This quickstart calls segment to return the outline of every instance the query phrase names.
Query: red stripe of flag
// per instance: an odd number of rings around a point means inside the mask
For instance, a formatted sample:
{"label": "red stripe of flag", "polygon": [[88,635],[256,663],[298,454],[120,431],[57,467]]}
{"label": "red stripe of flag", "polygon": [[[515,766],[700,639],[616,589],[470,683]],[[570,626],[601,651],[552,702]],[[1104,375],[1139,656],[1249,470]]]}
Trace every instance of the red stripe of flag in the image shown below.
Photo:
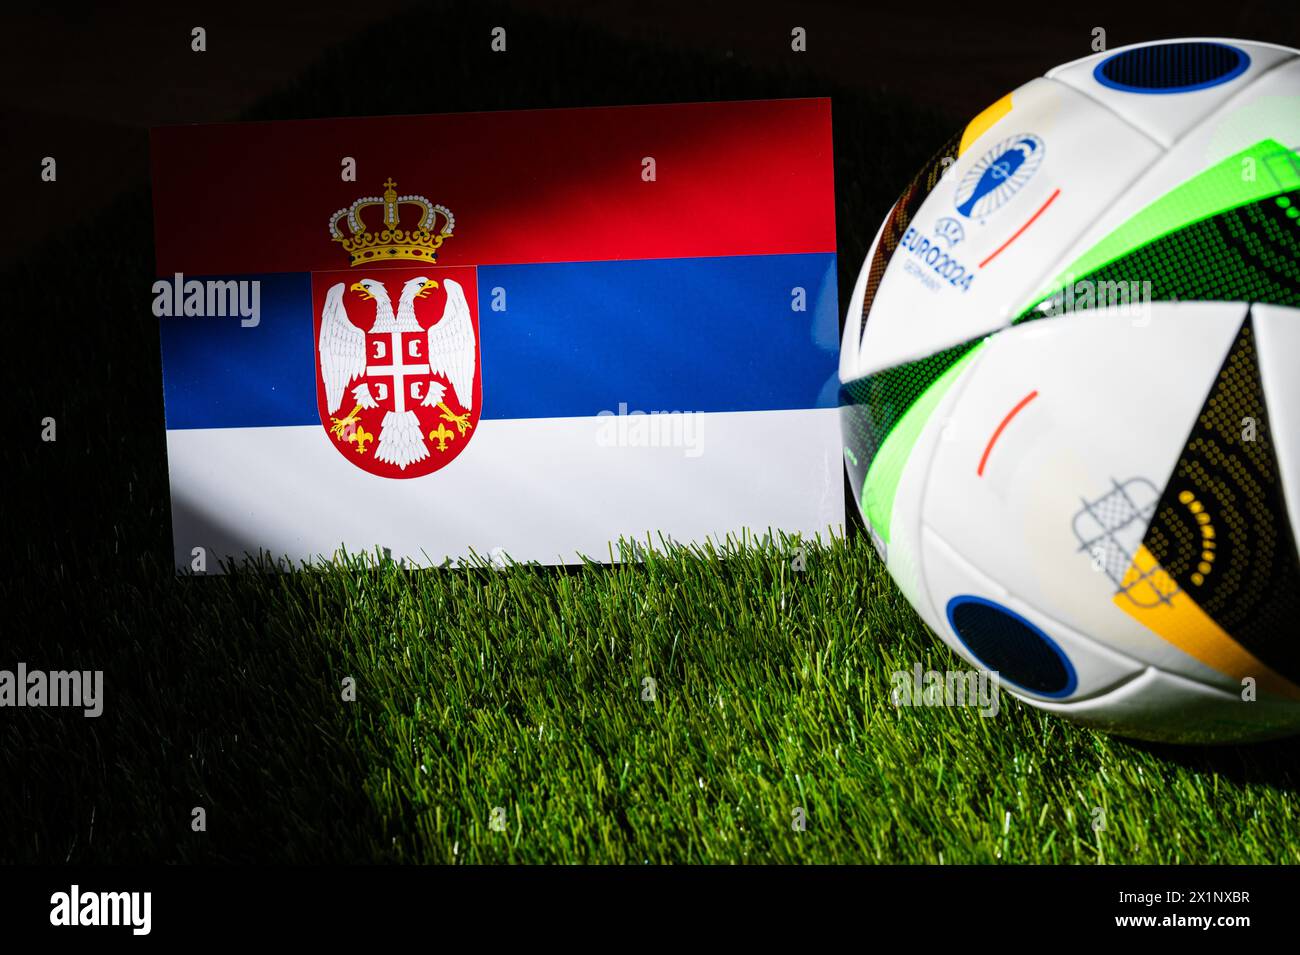
{"label": "red stripe of flag", "polygon": [[[239,274],[348,268],[347,256],[328,234],[329,217],[361,196],[381,196],[385,180],[392,176],[399,194],[418,194],[449,208],[456,218],[455,233],[439,251],[439,265],[586,261],[835,251],[830,100],[808,99],[610,108],[497,112],[158,128],[151,133],[158,274]],[[344,156],[356,159],[357,182],[340,179]],[[645,158],[654,158],[656,182],[643,181]]]}

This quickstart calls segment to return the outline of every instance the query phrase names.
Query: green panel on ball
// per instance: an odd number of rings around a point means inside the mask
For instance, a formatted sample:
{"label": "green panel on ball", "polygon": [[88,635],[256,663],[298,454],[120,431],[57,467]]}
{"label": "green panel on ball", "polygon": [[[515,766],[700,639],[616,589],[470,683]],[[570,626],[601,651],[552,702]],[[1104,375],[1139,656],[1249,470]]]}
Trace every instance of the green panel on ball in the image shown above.
{"label": "green panel on ball", "polygon": [[841,392],[842,416],[853,489],[873,530],[888,544],[893,501],[902,470],[921,431],[940,400],[986,339],[969,341],[921,359],[879,372],[844,385]]}
{"label": "green panel on ball", "polygon": [[1064,287],[1102,272],[1110,272],[1123,260],[1133,256],[1145,247],[1199,223],[1300,189],[1300,158],[1295,151],[1272,139],[1265,139],[1215,165],[1173,189],[1132,217],[1091,248],[1063,271],[1034,301],[1034,307]]}

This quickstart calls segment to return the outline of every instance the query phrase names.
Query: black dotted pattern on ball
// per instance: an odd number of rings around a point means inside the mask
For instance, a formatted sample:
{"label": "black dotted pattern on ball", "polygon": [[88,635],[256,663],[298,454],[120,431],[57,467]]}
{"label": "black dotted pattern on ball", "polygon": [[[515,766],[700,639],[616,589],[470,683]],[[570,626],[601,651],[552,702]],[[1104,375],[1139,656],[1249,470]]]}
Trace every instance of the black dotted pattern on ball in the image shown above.
{"label": "black dotted pattern on ball", "polygon": [[[1149,281],[1151,301],[1237,301],[1300,307],[1300,213],[1300,191],[1292,191],[1242,205],[1193,223],[1134,250],[1083,277],[1080,281],[1100,289],[1104,283],[1122,283],[1132,296]],[[1016,318],[1017,323],[1045,317],[1035,306]],[[1071,300],[1073,311],[1087,310],[1087,300],[1076,297]]]}
{"label": "black dotted pattern on ball", "polygon": [[[1274,670],[1294,682],[1300,682],[1300,640],[1295,639],[1300,613],[1300,559],[1287,515],[1267,409],[1258,371],[1252,319],[1246,318],[1206,400],[1150,523],[1143,543],[1174,580],[1229,636]],[[1213,528],[1209,537],[1202,529]]]}

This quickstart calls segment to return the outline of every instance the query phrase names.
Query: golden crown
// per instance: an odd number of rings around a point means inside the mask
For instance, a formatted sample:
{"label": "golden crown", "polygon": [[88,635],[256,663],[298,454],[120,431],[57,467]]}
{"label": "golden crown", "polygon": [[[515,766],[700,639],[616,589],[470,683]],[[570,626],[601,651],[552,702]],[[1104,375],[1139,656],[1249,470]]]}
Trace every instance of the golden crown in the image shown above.
{"label": "golden crown", "polygon": [[[384,183],[385,191],[382,196],[360,197],[347,208],[338,210],[330,219],[330,231],[333,241],[340,242],[351,257],[351,266],[373,263],[377,261],[404,259],[436,263],[436,254],[443,241],[452,235],[455,223],[453,214],[445,207],[418,195],[397,195],[395,182],[390,178]],[[414,205],[422,211],[417,228],[403,230],[399,226],[399,210],[400,205]],[[372,206],[383,206],[381,231],[370,231],[360,217],[361,211]],[[345,218],[351,235],[340,232],[339,224]],[[440,217],[442,226],[435,231]]]}

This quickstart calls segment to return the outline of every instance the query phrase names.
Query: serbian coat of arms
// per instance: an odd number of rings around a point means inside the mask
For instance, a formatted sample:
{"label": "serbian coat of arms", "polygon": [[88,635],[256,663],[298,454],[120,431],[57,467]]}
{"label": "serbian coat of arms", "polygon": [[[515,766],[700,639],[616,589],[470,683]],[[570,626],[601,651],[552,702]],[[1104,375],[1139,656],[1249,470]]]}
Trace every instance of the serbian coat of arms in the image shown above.
{"label": "serbian coat of arms", "polygon": [[[362,197],[330,218],[330,235],[351,255],[351,271],[312,273],[315,324],[317,402],[322,424],[339,453],[366,472],[388,478],[415,478],[437,471],[457,457],[473,437],[481,409],[481,378],[475,269],[471,266],[436,266],[436,252],[455,226],[450,211],[417,195],[398,195],[392,179],[387,180],[383,196]],[[418,224],[403,230],[398,217],[405,206],[419,212]],[[366,225],[367,208],[381,208],[381,229]],[[393,267],[392,263],[420,262],[421,266]]]}

